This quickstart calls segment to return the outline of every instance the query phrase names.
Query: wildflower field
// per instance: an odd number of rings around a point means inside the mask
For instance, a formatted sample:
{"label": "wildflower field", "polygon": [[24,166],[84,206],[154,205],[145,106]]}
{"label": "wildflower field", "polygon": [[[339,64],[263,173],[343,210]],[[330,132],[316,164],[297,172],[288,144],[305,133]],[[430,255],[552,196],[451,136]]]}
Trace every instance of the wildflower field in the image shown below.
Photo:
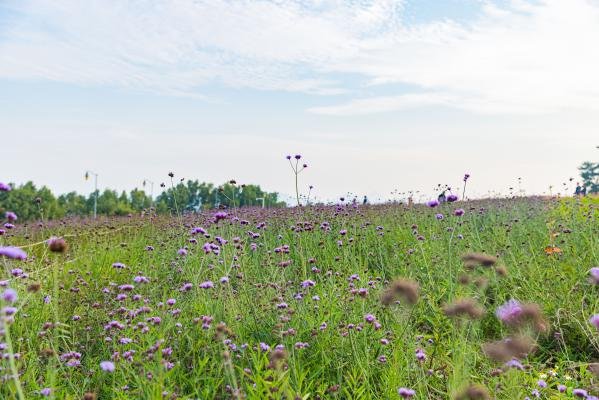
{"label": "wildflower field", "polygon": [[127,218],[69,219],[20,224],[17,209],[0,237],[2,323],[0,399],[113,399],[525,399],[597,398],[598,394],[599,326],[599,265],[599,203],[598,199],[517,198],[409,206],[400,204],[308,206],[282,209],[240,208],[189,215],[157,216],[149,212]]}

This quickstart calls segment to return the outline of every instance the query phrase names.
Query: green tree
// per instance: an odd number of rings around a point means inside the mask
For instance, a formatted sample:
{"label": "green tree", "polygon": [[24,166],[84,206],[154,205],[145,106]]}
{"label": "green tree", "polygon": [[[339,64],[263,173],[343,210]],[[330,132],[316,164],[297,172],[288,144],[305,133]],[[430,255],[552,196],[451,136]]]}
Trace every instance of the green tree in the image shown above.
{"label": "green tree", "polygon": [[599,193],[599,163],[595,163],[587,161],[582,164],[579,168],[580,174],[584,185],[590,193]]}
{"label": "green tree", "polygon": [[73,191],[66,194],[60,195],[57,200],[60,208],[62,208],[64,215],[84,215],[89,214],[90,210],[89,211],[85,196],[80,195]]}

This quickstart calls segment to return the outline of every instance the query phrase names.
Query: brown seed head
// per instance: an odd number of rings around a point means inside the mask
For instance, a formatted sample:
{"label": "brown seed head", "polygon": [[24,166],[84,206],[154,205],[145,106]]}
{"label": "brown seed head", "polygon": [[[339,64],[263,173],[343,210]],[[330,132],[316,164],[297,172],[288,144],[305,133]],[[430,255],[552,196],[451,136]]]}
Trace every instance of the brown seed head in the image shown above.
{"label": "brown seed head", "polygon": [[42,284],[35,282],[28,285],[27,290],[29,292],[34,293],[39,291],[41,287],[41,285]]}
{"label": "brown seed head", "polygon": [[443,309],[444,313],[449,317],[460,317],[464,316],[472,319],[476,319],[481,318],[484,314],[484,309],[479,305],[472,299],[461,299],[449,305],[446,305]]}
{"label": "brown seed head", "polygon": [[499,362],[505,362],[515,358],[523,358],[528,354],[534,351],[536,344],[531,338],[523,336],[517,336],[513,337],[509,337],[503,340],[496,341],[483,344],[483,351],[487,357]]}
{"label": "brown seed head", "polygon": [[497,257],[490,256],[483,253],[468,253],[461,257],[464,263],[467,268],[473,268],[479,265],[483,266],[488,267],[495,265],[497,261]]}
{"label": "brown seed head", "polygon": [[59,237],[52,237],[46,242],[48,243],[48,247],[51,252],[63,253],[67,250],[68,246],[66,242],[63,238]]}
{"label": "brown seed head", "polygon": [[415,304],[418,300],[419,294],[419,286],[417,282],[407,279],[397,279],[392,282],[384,292],[381,297],[381,301],[384,305],[388,305],[392,303],[399,298],[401,298],[411,304]]}
{"label": "brown seed head", "polygon": [[484,386],[480,385],[471,385],[466,388],[455,397],[455,400],[487,400],[491,399],[490,395],[488,391]]}

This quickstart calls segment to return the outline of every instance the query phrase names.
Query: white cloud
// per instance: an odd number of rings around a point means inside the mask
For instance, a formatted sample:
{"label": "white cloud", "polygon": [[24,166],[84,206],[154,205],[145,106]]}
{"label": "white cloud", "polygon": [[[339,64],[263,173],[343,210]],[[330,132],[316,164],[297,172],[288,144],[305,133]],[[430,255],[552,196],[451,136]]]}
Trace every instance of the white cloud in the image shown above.
{"label": "white cloud", "polygon": [[[0,78],[39,79],[87,85],[105,85],[136,88],[170,94],[204,95],[203,85],[218,83],[231,87],[302,92],[323,95],[349,93],[354,97],[345,103],[311,108],[311,112],[334,115],[361,114],[432,105],[456,107],[478,113],[546,113],[571,109],[596,110],[599,106],[599,52],[595,51],[599,38],[599,3],[592,0],[548,0],[537,2],[513,1],[505,8],[485,2],[480,16],[466,24],[444,20],[406,26],[402,17],[402,1],[383,0],[359,1],[323,0],[299,1],[270,1],[184,0],[127,2],[113,1],[80,2],[64,0],[13,2],[17,16],[0,29]],[[367,97],[362,94],[393,83],[415,85],[416,91]],[[367,88],[349,85],[334,77],[340,73],[356,74],[368,82]]]}

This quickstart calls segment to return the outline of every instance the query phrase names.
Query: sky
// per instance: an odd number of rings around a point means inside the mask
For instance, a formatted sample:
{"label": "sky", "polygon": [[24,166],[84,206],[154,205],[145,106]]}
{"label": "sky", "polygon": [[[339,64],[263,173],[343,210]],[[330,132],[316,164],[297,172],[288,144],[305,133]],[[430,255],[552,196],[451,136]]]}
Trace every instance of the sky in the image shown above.
{"label": "sky", "polygon": [[317,199],[368,195],[371,200],[397,198],[411,189],[423,200],[433,196],[438,183],[448,184],[460,193],[464,173],[469,173],[468,192],[472,198],[508,193],[510,186],[534,195],[560,191],[571,177],[576,180],[580,163],[599,159],[599,0],[236,0],[35,0],[0,0],[0,181],[22,183],[30,180],[59,192],[92,192],[92,183],[83,179],[86,170],[97,172],[99,187],[129,190],[141,186],[144,179],[155,182],[154,195],[171,170],[179,178],[221,183],[233,179],[240,183],[254,183],[287,196],[294,192],[293,174],[284,156],[301,154],[308,167],[298,178],[303,193],[310,184]]}

